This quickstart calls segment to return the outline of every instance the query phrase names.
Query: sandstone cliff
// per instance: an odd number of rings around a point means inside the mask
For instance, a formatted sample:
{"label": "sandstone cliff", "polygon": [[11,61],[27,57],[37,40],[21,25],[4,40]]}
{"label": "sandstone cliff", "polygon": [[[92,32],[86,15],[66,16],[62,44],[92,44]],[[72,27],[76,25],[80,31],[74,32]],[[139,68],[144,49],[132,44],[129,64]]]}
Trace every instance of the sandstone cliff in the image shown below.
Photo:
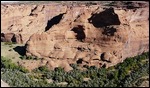
{"label": "sandstone cliff", "polygon": [[[130,57],[149,51],[149,6],[134,8],[125,8],[119,7],[121,8],[114,7],[112,8],[108,7],[104,7],[100,5],[92,5],[88,6],[84,5],[76,6],[72,6],[57,4],[47,4],[45,5],[19,5],[21,6],[16,5],[12,6],[13,5],[6,5],[2,6],[2,11],[1,9],[2,17],[2,28],[1,37],[1,41],[14,41],[20,43],[26,43],[26,54],[29,55],[36,56],[40,58],[44,58],[47,62],[44,64],[52,68],[60,66],[65,66],[69,67],[69,63],[76,63],[84,65],[94,66],[101,67],[107,67],[112,66],[123,61],[125,58]],[[57,61],[59,64],[58,66]]]}

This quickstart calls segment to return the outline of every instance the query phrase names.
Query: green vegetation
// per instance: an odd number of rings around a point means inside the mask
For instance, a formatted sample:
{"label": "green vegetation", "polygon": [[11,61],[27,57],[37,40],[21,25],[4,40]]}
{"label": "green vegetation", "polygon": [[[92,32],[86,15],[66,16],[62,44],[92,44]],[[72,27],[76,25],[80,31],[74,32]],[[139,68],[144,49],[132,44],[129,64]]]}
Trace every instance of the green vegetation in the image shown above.
{"label": "green vegetation", "polygon": [[23,60],[38,60],[41,59],[33,56],[29,56],[23,55],[25,56],[21,56],[19,57]]}
{"label": "green vegetation", "polygon": [[[148,78],[144,80],[149,80],[149,52],[146,53],[144,53],[141,55],[130,58],[127,58],[124,62],[112,67],[108,68],[109,69],[103,68],[97,68],[94,66],[90,67],[86,66],[83,66],[88,69],[84,71],[79,70],[77,67],[79,65],[75,64],[71,64],[71,65],[74,69],[74,70],[67,72],[64,71],[63,68],[57,67],[54,71],[50,70],[45,66],[40,67],[34,70],[33,71],[33,72],[27,74],[20,71],[16,69],[12,70],[12,67],[6,64],[1,70],[2,74],[1,72],[2,79],[8,83],[9,83],[10,86],[17,87],[135,87],[140,86],[140,84],[144,81],[143,77],[148,76]],[[59,85],[57,84],[61,82],[66,82],[69,84],[63,85]],[[53,81],[52,83],[48,83],[47,79],[52,79]],[[85,82],[84,78],[89,78],[89,80],[86,80]],[[3,69],[5,68],[10,68],[8,69]],[[1,64],[3,61],[2,59]]]}
{"label": "green vegetation", "polygon": [[3,44],[8,45],[12,45],[12,42],[6,42]]}
{"label": "green vegetation", "polygon": [[5,45],[9,45],[16,44],[16,42],[4,42]]}
{"label": "green vegetation", "polygon": [[12,48],[14,43],[15,44],[17,43],[14,42],[4,42],[4,45],[9,45],[10,48]]}
{"label": "green vegetation", "polygon": [[14,70],[15,69],[16,69],[22,72],[27,73],[28,71],[28,70],[21,66],[19,66],[14,63],[12,63],[12,60],[4,57],[2,55],[1,58],[1,68],[10,69]]}
{"label": "green vegetation", "polygon": [[45,66],[40,66],[42,67],[38,67],[38,68],[33,70],[34,73],[42,73],[49,72],[49,69]]}

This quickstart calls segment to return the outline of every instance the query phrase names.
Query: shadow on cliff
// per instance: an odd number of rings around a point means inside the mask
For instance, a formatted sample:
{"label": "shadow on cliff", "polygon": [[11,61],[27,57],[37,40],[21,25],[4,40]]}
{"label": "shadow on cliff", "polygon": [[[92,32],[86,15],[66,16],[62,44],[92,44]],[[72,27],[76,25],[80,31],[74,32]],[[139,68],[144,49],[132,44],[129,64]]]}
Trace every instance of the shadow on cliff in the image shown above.
{"label": "shadow on cliff", "polygon": [[93,27],[99,28],[100,27],[104,27],[112,25],[120,25],[120,21],[118,15],[115,13],[113,8],[109,8],[103,11],[104,12],[97,13],[92,15],[91,18],[88,19],[89,23],[91,23],[95,26]]}
{"label": "shadow on cliff", "polygon": [[14,51],[16,51],[19,55],[24,56],[26,52],[26,50],[25,46],[18,46],[14,48],[13,47]]}
{"label": "shadow on cliff", "polygon": [[45,28],[45,31],[47,31],[54,25],[59,23],[62,18],[64,14],[60,14],[54,17],[50,20],[48,20],[47,25]]}
{"label": "shadow on cliff", "polygon": [[86,38],[86,36],[84,32],[85,28],[84,30],[83,26],[79,25],[78,26],[73,28],[73,29],[70,30],[74,32],[78,35],[76,35],[77,40],[82,41]]}

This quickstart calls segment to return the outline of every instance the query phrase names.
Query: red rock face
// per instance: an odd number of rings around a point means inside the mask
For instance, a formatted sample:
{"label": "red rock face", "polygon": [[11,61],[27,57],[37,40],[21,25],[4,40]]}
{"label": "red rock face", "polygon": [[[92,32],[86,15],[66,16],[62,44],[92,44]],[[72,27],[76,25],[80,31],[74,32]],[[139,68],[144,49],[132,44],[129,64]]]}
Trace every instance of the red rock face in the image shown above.
{"label": "red rock face", "polygon": [[[84,6],[77,6],[71,7],[64,5],[40,5],[36,6],[25,7],[28,8],[21,11],[26,12],[25,16],[16,16],[21,18],[18,20],[16,19],[18,23],[24,23],[19,27],[23,31],[14,33],[21,35],[20,40],[18,38],[17,42],[22,41],[24,44],[27,40],[26,47],[26,54],[35,56],[43,58],[47,58],[47,60],[56,60],[60,61],[58,66],[61,66],[60,62],[64,63],[64,62],[69,64],[72,63],[76,63],[80,62],[80,64],[85,65],[101,67],[103,66],[107,67],[112,66],[123,61],[125,58],[134,56],[139,54],[145,52],[149,51],[149,11],[148,7],[131,9],[107,8],[100,7],[99,5]],[[9,26],[1,28],[4,30],[3,33],[10,32],[13,30],[19,31],[19,29],[13,29],[13,26],[17,25],[17,23],[10,28],[12,29],[8,31]],[[9,5],[3,13],[9,12]],[[6,24],[8,20],[1,23]],[[24,6],[20,6],[21,9]],[[2,15],[5,17],[4,19],[6,19],[6,16]],[[56,67],[55,65],[51,67]],[[51,66],[52,64],[48,65]],[[13,18],[9,16],[11,18]]]}

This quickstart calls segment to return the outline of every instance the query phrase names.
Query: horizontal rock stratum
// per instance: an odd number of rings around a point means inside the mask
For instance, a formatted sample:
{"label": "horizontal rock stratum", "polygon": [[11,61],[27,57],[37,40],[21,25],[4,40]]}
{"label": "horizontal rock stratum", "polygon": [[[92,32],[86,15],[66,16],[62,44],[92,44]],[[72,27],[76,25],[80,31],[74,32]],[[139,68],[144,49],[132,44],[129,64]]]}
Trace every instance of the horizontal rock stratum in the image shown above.
{"label": "horizontal rock stratum", "polygon": [[77,5],[73,6],[57,4],[43,4],[41,5],[3,5],[1,10],[2,18],[2,24],[1,41],[14,41],[20,43],[26,43],[26,55],[30,56],[30,55],[45,59],[46,60],[45,64],[51,68],[59,67],[60,66],[66,68],[67,65],[68,70],[70,70],[69,65],[71,63],[76,63],[84,65],[94,66],[101,67],[107,67],[115,65],[121,62],[128,57],[132,57],[141,53],[149,51],[149,5],[147,6],[131,8],[115,7],[106,7],[99,5],[92,5],[88,6],[84,5]]}

